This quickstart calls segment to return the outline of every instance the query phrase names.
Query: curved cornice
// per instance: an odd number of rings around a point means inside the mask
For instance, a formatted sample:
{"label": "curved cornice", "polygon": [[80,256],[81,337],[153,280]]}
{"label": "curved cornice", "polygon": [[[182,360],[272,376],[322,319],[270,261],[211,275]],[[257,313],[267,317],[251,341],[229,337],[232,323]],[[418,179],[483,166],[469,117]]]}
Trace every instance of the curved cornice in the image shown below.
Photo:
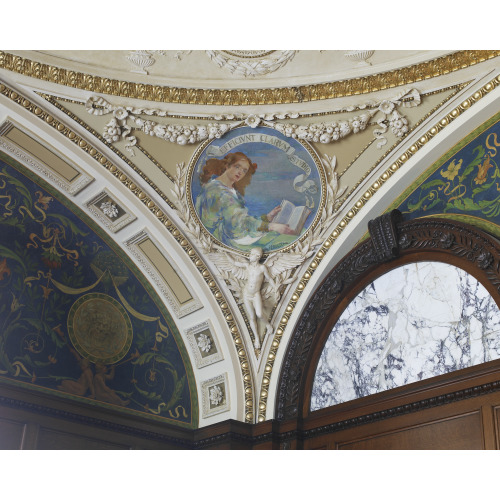
{"label": "curved cornice", "polygon": [[133,179],[117,166],[100,151],[90,144],[86,140],[47,111],[6,85],[0,81],[0,96],[4,96],[34,115],[79,147],[82,152],[87,154],[97,162],[99,166],[107,170],[141,202],[151,213],[169,232],[194,264],[206,283],[216,300],[231,333],[237,354],[244,386],[245,416],[245,422],[254,423],[253,382],[247,352],[235,319],[231,313],[230,307],[226,300],[215,279],[199,255],[198,251],[192,246],[173,222],[142,187],[135,183]]}
{"label": "curved cornice", "polygon": [[409,84],[439,76],[472,66],[500,55],[500,51],[474,50],[472,51],[460,51],[425,62],[408,66],[395,70],[352,79],[302,86],[254,89],[211,89],[171,87],[123,81],[78,72],[35,61],[5,52],[0,52],[0,68],[42,80],[92,92],[157,102],[185,104],[210,105],[223,105],[227,106],[285,104],[330,99],[368,93]]}

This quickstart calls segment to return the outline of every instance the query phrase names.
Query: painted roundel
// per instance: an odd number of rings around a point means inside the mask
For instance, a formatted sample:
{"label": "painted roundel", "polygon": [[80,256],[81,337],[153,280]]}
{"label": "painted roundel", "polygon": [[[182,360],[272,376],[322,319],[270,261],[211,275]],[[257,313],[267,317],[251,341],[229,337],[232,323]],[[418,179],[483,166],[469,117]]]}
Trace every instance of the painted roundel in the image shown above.
{"label": "painted roundel", "polygon": [[100,293],[90,293],[79,298],[72,306],[68,316],[68,333],[72,343],[81,356],[93,362],[99,362],[105,364],[115,363],[124,357],[130,348],[132,341],[132,325],[129,317],[122,305],[115,299],[108,295]]}
{"label": "painted roundel", "polygon": [[190,168],[190,185],[192,209],[199,222],[218,243],[236,250],[247,252],[257,247],[268,253],[285,248],[301,238],[315,223],[322,201],[322,188],[324,176],[321,165],[314,152],[307,145],[268,127],[245,127],[237,127],[220,138],[205,142],[194,156]]}

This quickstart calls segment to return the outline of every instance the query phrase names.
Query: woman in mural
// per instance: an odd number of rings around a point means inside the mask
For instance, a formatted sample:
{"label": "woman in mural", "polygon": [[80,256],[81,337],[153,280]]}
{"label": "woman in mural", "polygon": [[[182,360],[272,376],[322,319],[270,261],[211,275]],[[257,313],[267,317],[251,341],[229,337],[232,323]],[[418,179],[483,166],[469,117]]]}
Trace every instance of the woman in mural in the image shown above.
{"label": "woman in mural", "polygon": [[244,196],[245,190],[257,168],[257,164],[253,163],[243,152],[228,153],[223,159],[209,159],[203,167],[200,176],[202,191],[196,200],[196,209],[204,225],[216,239],[230,246],[243,249],[257,242],[265,233],[273,231],[280,234],[289,235],[295,234],[288,225],[271,222],[280,210],[279,206],[260,217],[255,217],[248,214],[248,210],[245,206]]}

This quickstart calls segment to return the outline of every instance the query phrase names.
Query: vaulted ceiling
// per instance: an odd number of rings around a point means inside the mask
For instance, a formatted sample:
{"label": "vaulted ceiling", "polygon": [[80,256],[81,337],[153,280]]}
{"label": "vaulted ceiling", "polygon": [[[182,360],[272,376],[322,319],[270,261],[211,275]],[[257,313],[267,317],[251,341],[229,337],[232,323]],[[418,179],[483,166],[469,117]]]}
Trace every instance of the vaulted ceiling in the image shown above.
{"label": "vaulted ceiling", "polygon": [[[131,266],[166,318],[155,334],[158,344],[170,331],[184,364],[192,402],[196,408],[191,424],[200,427],[230,418],[251,423],[274,417],[277,384],[283,359],[293,327],[316,289],[334,265],[365,236],[368,221],[384,212],[429,166],[500,110],[500,51],[159,51],[16,51],[0,52],[0,151],[40,178],[48,193],[61,193],[60,199]],[[249,278],[227,262],[248,262],[252,243],[237,248],[209,230],[197,210],[197,173],[208,151],[237,150],[254,152],[265,196],[279,204],[287,188],[271,175],[271,161],[282,161],[270,151],[271,146],[304,167],[287,179],[314,212],[302,233],[274,247],[265,245],[263,259],[280,258],[286,270],[274,276],[275,293],[264,297],[264,315],[256,329],[264,332],[267,321],[271,326],[258,349],[243,291]],[[315,180],[314,204],[307,201],[306,183]],[[144,412],[154,417],[161,415],[160,406],[149,405]],[[180,410],[173,406],[165,416],[175,423]],[[248,190],[246,198],[257,198],[257,192]],[[140,314],[140,308],[125,300],[132,310]]]}

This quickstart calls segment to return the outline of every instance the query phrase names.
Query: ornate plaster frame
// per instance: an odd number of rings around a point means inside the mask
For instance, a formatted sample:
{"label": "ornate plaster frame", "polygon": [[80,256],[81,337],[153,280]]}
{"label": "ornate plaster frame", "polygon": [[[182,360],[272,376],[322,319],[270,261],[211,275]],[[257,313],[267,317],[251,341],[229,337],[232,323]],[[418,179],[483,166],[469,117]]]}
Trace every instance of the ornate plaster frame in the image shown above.
{"label": "ornate plaster frame", "polygon": [[70,163],[72,168],[79,172],[79,176],[74,181],[69,182],[47,165],[46,165],[27,151],[11,141],[8,137],[4,137],[12,128],[16,128],[30,137],[42,146],[57,156],[61,156],[51,148],[46,142],[32,134],[23,127],[12,120],[6,119],[0,126],[0,149],[12,156],[13,155],[20,161],[46,178],[70,195],[75,196],[92,182],[94,178],[85,172],[82,168],[75,165],[66,158],[62,161]]}
{"label": "ornate plaster frame", "polygon": [[[226,372],[222,374],[212,378],[202,383],[202,415],[204,419],[230,410],[230,397],[229,393],[228,376]],[[224,400],[218,405],[213,408],[210,408],[210,389],[221,384],[224,388]]]}
{"label": "ornate plaster frame", "polygon": [[[215,331],[209,319],[203,322],[193,326],[186,330],[185,334],[188,340],[195,358],[196,366],[199,369],[213,364],[224,359],[223,355],[221,351],[220,344],[215,333]],[[215,346],[215,352],[209,356],[203,357],[200,348],[195,339],[195,335],[208,329],[211,337]]]}
{"label": "ornate plaster frame", "polygon": [[[120,204],[115,201],[116,197],[109,190],[105,188],[86,202],[85,204],[90,213],[106,227],[110,231],[114,233],[118,231],[130,223],[136,220],[136,216],[130,212]],[[107,216],[97,204],[105,198],[108,197],[125,212],[123,215],[114,221]]]}
{"label": "ornate plaster frame", "polygon": [[[184,278],[183,280],[184,284],[193,298],[184,305],[179,302],[171,289],[169,284],[160,276],[154,265],[143,251],[139,248],[139,244],[148,239],[159,248],[161,247],[153,236],[147,230],[143,230],[126,240],[125,245],[141,265],[146,272],[156,284],[165,298],[172,308],[174,313],[177,318],[181,318],[204,307],[192,288]],[[174,262],[169,262],[170,265],[180,278],[184,275]]]}

